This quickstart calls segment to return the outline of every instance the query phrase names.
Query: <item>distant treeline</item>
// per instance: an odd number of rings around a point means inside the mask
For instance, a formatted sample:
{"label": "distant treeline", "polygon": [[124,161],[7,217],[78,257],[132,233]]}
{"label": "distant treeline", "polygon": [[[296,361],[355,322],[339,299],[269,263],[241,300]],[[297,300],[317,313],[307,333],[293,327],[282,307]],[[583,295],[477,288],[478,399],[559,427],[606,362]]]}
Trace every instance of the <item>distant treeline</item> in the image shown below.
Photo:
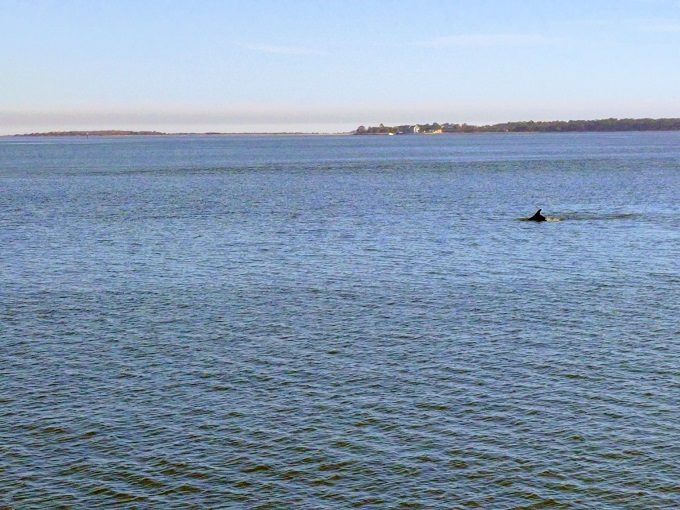
{"label": "distant treeline", "polygon": [[440,123],[393,126],[385,126],[371,127],[359,126],[354,133],[359,135],[380,134],[402,134],[465,133],[488,132],[601,132],[624,131],[649,131],[680,130],[680,118],[673,118],[653,119],[649,118],[637,119],[623,119],[610,118],[595,120],[545,121],[521,121],[479,126],[466,124]]}
{"label": "distant treeline", "polygon": [[14,136],[122,136],[145,135],[166,135],[166,133],[155,131],[136,131],[114,130],[97,130],[93,131],[58,131],[34,133],[19,135]]}
{"label": "distant treeline", "polygon": [[193,136],[216,135],[224,136],[235,135],[292,135],[315,134],[321,134],[319,133],[287,132],[262,132],[254,133],[250,132],[236,133],[210,132],[185,132],[171,133],[155,131],[139,131],[117,130],[95,130],[91,131],[62,131],[40,132],[12,135],[18,137],[58,137],[81,136]]}

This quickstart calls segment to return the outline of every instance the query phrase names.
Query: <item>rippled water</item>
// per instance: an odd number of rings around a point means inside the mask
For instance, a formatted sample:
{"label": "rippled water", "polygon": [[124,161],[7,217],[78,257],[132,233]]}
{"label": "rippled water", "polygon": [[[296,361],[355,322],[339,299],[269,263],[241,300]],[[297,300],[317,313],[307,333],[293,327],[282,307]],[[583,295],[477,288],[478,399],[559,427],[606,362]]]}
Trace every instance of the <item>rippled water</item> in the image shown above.
{"label": "rippled water", "polygon": [[[388,508],[415,509],[484,508],[667,509],[680,507],[680,133],[493,135],[421,137],[286,137],[3,139],[0,149],[0,504],[15,508]],[[538,223],[518,221],[539,208],[561,221]]]}

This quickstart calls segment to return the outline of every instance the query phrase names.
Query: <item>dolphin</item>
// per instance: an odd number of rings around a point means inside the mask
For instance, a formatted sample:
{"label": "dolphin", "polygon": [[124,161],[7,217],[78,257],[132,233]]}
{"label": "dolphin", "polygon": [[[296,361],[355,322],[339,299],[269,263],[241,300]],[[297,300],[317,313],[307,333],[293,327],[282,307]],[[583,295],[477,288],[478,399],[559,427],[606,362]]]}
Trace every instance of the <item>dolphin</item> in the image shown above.
{"label": "dolphin", "polygon": [[530,221],[542,222],[546,221],[546,217],[541,214],[541,209],[537,209],[539,210],[531,217],[527,220]]}

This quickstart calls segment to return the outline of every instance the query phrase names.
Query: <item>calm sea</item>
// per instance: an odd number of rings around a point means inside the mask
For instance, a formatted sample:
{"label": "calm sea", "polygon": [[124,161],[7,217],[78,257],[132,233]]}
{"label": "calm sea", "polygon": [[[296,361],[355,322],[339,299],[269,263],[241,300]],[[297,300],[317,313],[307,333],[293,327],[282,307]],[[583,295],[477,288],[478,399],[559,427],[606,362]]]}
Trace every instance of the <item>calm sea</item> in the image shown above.
{"label": "calm sea", "polygon": [[[623,134],[506,134],[393,137],[259,137],[7,138],[0,141],[0,504],[14,508],[452,509],[457,508],[674,509],[680,501],[680,133],[627,133]],[[519,220],[540,208],[555,221],[538,224]]]}

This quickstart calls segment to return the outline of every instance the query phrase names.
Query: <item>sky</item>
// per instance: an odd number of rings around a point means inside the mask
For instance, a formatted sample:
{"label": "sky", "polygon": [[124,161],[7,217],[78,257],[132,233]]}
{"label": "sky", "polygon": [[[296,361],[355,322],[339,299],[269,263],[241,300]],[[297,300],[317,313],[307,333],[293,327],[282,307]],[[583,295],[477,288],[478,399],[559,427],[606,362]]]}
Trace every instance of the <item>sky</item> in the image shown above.
{"label": "sky", "polygon": [[347,131],[363,125],[439,122],[493,123],[514,120],[588,119],[610,117],[680,117],[680,0],[442,0],[210,1],[0,0],[0,134],[77,129],[152,129],[177,132]]}

